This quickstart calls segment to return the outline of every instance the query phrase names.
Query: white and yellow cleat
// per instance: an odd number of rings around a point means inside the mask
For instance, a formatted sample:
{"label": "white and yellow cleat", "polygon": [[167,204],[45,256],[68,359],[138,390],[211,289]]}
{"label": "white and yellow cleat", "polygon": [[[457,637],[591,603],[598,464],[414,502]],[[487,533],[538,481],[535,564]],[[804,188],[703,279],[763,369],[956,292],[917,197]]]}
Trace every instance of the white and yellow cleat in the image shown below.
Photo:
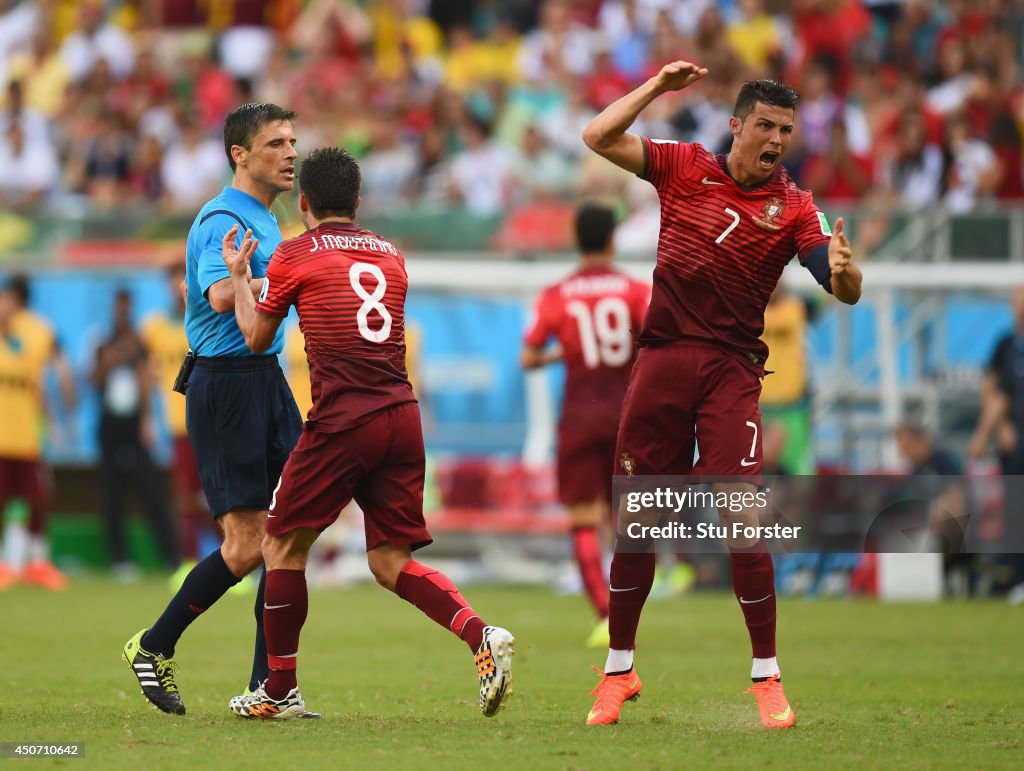
{"label": "white and yellow cleat", "polygon": [[505,707],[505,703],[512,693],[510,689],[512,680],[511,667],[515,639],[511,632],[503,628],[492,626],[484,627],[482,642],[474,657],[478,673],[480,686],[480,708],[485,717],[492,717]]}
{"label": "white and yellow cleat", "polygon": [[288,694],[281,700],[271,699],[262,685],[250,694],[232,699],[231,703],[232,711],[241,716],[254,719],[291,719],[304,717],[305,709],[304,701],[297,687],[290,690]]}
{"label": "white and yellow cleat", "polygon": [[[235,714],[244,718],[254,718],[247,706],[247,700],[255,693],[246,688],[245,692],[240,695],[232,697],[229,702],[229,709]],[[306,719],[322,719],[321,713],[304,710],[298,717]],[[259,685],[258,690],[263,690],[265,685],[265,681]]]}

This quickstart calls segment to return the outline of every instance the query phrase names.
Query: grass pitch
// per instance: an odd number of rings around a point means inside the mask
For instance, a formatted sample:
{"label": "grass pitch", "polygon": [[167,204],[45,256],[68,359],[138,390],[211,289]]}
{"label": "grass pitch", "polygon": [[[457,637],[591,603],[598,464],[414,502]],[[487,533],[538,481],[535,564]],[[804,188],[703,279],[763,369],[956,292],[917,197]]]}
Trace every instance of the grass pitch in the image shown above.
{"label": "grass pitch", "polygon": [[0,741],[85,741],[86,759],[25,761],[28,767],[127,769],[319,768],[626,769],[661,768],[1023,768],[1024,609],[997,603],[900,605],[831,601],[781,601],[779,640],[787,693],[799,717],[795,730],[767,732],[759,728],[753,697],[742,695],[748,685],[749,647],[739,608],[731,595],[699,595],[648,604],[641,626],[637,664],[645,685],[639,702],[626,705],[619,726],[590,730],[583,725],[597,677],[588,667],[603,665],[604,652],[582,648],[591,620],[582,598],[557,598],[537,589],[470,587],[465,593],[485,618],[511,628],[517,637],[513,696],[506,711],[488,721],[478,712],[475,670],[466,646],[396,597],[376,588],[312,592],[298,672],[306,704],[324,714],[325,720],[262,724],[234,718],[226,709],[227,699],[244,688],[251,661],[252,598],[226,597],[188,631],[178,650],[179,684],[189,715],[179,718],[157,713],[146,703],[119,653],[126,639],[153,619],[169,597],[162,580],[127,586],[83,578],[65,595],[20,588],[1,593]]}

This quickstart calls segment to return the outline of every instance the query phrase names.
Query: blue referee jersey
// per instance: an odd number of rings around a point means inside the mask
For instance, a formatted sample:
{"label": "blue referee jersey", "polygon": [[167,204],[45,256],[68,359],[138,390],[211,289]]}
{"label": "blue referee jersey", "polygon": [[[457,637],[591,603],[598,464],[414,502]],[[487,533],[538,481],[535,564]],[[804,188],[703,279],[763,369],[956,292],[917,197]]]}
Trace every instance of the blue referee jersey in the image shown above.
{"label": "blue referee jersey", "polygon": [[[203,206],[189,231],[186,250],[186,278],[188,290],[185,318],[185,327],[190,349],[199,357],[252,356],[237,325],[233,310],[222,314],[215,312],[207,300],[206,294],[211,285],[230,276],[222,257],[222,239],[234,224],[240,228],[235,244],[240,244],[247,228],[252,230],[254,238],[260,241],[251,261],[253,278],[264,277],[269,260],[282,238],[276,216],[255,198],[233,187],[225,187],[221,193]],[[263,355],[278,354],[283,350],[284,330],[284,324],[278,330],[271,346]]]}

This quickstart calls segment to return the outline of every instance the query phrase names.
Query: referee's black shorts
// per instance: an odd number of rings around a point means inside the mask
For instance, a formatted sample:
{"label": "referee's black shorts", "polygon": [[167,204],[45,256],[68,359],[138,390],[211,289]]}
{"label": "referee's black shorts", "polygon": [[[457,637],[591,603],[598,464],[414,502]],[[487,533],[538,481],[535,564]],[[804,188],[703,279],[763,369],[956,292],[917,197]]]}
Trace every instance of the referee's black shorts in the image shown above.
{"label": "referee's black shorts", "polygon": [[237,507],[268,509],[284,464],[302,432],[302,418],[276,356],[217,357],[198,357],[186,390],[186,425],[193,447],[203,487],[211,513],[217,517]]}

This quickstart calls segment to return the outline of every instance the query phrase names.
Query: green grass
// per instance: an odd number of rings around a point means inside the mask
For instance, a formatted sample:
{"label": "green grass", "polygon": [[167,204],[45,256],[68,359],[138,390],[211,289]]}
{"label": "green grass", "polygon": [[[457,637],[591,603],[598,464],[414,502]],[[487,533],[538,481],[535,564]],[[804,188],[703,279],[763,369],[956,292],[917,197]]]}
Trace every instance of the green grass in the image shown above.
{"label": "green grass", "polygon": [[189,630],[179,648],[179,684],[189,712],[184,718],[158,714],[145,703],[119,654],[126,639],[156,615],[169,597],[162,582],[123,586],[99,580],[80,580],[63,596],[19,588],[0,594],[3,633],[0,649],[0,741],[85,741],[86,760],[37,761],[27,767],[129,769],[298,768],[743,768],[1023,768],[1024,612],[1001,604],[890,605],[832,601],[780,603],[780,649],[788,695],[799,717],[795,731],[761,731],[752,698],[742,694],[748,683],[749,649],[739,609],[730,595],[702,595],[648,604],[641,627],[638,667],[645,684],[640,701],[626,705],[620,725],[598,730],[583,727],[596,677],[588,667],[603,664],[603,653],[580,647],[591,625],[584,602],[532,589],[471,588],[466,593],[485,617],[509,627],[518,635],[514,695],[507,710],[491,721],[478,714],[475,672],[466,646],[403,602],[374,587],[311,594],[309,619],[303,633],[299,675],[307,705],[324,713],[325,720],[259,724],[231,717],[226,700],[244,687],[251,659],[251,598],[227,597]]}

